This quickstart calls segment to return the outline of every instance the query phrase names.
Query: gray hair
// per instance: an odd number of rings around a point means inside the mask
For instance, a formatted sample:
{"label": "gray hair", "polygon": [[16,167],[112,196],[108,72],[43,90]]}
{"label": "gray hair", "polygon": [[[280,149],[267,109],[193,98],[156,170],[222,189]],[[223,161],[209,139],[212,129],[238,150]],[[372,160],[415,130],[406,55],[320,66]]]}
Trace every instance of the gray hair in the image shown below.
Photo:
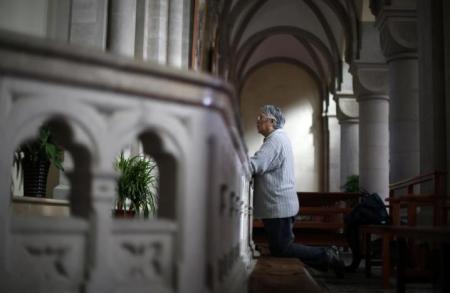
{"label": "gray hair", "polygon": [[267,117],[273,120],[273,124],[275,129],[279,129],[283,127],[285,123],[285,119],[283,114],[280,108],[277,107],[272,105],[264,105],[260,110],[262,114],[263,113],[267,115]]}

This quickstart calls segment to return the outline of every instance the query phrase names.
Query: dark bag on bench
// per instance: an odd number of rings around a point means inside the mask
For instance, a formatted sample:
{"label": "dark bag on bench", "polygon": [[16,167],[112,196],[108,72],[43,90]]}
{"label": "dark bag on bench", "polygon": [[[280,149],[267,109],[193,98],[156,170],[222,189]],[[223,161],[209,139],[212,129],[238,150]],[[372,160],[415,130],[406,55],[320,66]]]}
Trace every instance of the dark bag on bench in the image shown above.
{"label": "dark bag on bench", "polygon": [[379,195],[376,193],[371,194],[367,193],[362,196],[361,202],[355,206],[353,210],[344,218],[345,226],[344,232],[347,240],[352,251],[353,258],[352,263],[346,270],[350,272],[355,271],[359,266],[361,259],[359,231],[359,226],[372,224],[381,225],[386,225],[391,223],[391,220],[387,212],[386,207]]}

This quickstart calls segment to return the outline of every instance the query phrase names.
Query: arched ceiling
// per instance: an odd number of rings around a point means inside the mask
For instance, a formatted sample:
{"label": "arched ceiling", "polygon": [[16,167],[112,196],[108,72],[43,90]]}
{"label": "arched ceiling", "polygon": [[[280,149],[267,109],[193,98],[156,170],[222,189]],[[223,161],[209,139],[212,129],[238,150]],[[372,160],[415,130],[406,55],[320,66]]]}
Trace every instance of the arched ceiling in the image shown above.
{"label": "arched ceiling", "polygon": [[328,93],[340,88],[344,68],[343,64],[357,58],[358,48],[358,21],[354,0],[229,0],[222,7],[219,39],[221,61],[219,65],[219,71],[239,87],[244,83],[250,72],[264,64],[281,61],[291,63],[304,68],[319,85],[319,89],[323,94],[324,101],[328,99]]}

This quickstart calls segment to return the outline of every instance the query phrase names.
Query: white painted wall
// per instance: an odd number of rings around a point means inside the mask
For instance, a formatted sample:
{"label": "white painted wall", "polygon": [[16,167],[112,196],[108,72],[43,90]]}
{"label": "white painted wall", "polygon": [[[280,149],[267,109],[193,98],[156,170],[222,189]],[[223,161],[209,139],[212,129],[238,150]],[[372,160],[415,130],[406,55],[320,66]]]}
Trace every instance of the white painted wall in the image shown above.
{"label": "white painted wall", "polygon": [[249,149],[249,155],[253,155],[258,149],[262,143],[263,137],[256,131],[256,118],[262,105],[267,104],[273,104],[281,108],[285,115],[286,123],[284,128],[292,142],[295,161],[296,185],[298,191],[320,191],[321,177],[323,166],[321,155],[322,143],[321,103],[318,90],[312,78],[303,70],[293,65],[287,64],[274,63],[261,67],[250,75],[241,92],[241,113],[245,140]]}

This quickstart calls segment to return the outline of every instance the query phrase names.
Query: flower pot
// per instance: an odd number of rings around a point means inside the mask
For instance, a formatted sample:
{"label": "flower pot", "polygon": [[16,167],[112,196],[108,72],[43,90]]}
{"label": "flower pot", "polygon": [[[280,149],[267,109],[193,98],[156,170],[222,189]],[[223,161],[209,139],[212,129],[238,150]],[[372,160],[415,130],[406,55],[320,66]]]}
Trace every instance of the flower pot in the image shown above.
{"label": "flower pot", "polygon": [[131,210],[115,209],[113,212],[114,217],[117,218],[134,218],[136,214],[135,211]]}
{"label": "flower pot", "polygon": [[47,178],[49,170],[50,162],[49,160],[39,160],[35,161],[29,160],[24,160],[22,163],[24,175],[24,196],[37,197],[45,197],[46,193]]}

